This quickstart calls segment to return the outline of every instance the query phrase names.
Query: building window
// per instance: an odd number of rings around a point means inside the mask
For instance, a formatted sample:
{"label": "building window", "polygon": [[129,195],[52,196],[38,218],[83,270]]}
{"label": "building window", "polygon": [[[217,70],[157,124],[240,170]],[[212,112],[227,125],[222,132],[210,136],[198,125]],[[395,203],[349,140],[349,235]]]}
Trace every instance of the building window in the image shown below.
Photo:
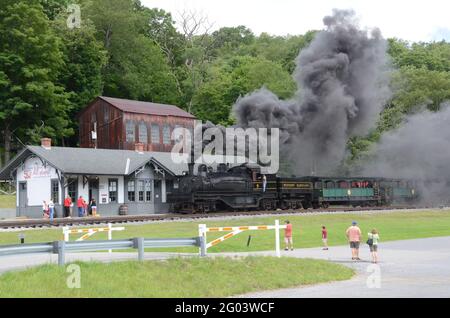
{"label": "building window", "polygon": [[56,204],[59,203],[59,184],[58,180],[51,180],[51,197],[52,201]]}
{"label": "building window", "polygon": [[134,180],[130,180],[127,185],[128,197],[128,201],[134,202],[135,200],[135,184]]}
{"label": "building window", "polygon": [[159,144],[160,140],[160,129],[158,124],[152,124],[151,127],[151,142],[154,144]]}
{"label": "building window", "polygon": [[134,143],[135,141],[135,126],[133,122],[132,121],[128,121],[126,124],[126,141]]}
{"label": "building window", "polygon": [[170,144],[170,126],[168,125],[164,125],[163,128],[163,144]]}
{"label": "building window", "polygon": [[145,183],[145,189],[146,201],[151,201],[152,197],[152,185],[151,180],[146,180]]}
{"label": "building window", "polygon": [[68,193],[69,197],[72,199],[72,202],[76,202],[77,196],[77,179],[70,179],[68,183]]}
{"label": "building window", "polygon": [[147,127],[145,123],[140,123],[139,128],[139,142],[144,144],[148,143],[147,134]]}
{"label": "building window", "polygon": [[117,187],[118,183],[117,179],[109,179],[108,181],[109,199],[110,202],[117,202]]}
{"label": "building window", "polygon": [[141,202],[145,201],[144,200],[145,182],[145,180],[138,180],[138,200]]}

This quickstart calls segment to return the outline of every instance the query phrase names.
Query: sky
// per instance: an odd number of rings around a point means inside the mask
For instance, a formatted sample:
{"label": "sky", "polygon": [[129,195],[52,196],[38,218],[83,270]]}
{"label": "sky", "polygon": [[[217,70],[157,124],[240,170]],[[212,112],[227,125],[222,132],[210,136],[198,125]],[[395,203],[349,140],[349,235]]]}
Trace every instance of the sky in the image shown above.
{"label": "sky", "polygon": [[331,14],[333,8],[344,9],[352,9],[356,12],[361,26],[369,28],[378,27],[386,38],[394,37],[410,41],[439,41],[443,39],[450,41],[450,0],[444,0],[352,0],[316,0],[312,1],[294,0],[141,0],[142,5],[152,8],[157,7],[172,13],[175,22],[182,11],[193,11],[206,17],[213,24],[212,31],[225,26],[229,27],[241,25],[245,25],[258,35],[263,31],[273,35],[302,34],[309,30],[319,30],[323,28],[322,20],[324,16]]}

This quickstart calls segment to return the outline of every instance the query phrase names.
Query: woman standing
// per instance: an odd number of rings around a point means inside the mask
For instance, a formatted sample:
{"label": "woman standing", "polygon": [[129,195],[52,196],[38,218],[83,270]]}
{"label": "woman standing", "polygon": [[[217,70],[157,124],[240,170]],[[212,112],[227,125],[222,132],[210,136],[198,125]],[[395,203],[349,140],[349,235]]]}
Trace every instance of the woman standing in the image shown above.
{"label": "woman standing", "polygon": [[90,207],[92,212],[92,216],[94,216],[95,218],[96,214],[97,208],[96,200],[93,198],[92,198],[90,203]]}
{"label": "woman standing", "polygon": [[377,253],[378,247],[378,243],[380,239],[378,232],[376,229],[373,229],[372,231],[368,233],[368,245],[369,245],[372,258],[372,263],[378,263],[378,257]]}

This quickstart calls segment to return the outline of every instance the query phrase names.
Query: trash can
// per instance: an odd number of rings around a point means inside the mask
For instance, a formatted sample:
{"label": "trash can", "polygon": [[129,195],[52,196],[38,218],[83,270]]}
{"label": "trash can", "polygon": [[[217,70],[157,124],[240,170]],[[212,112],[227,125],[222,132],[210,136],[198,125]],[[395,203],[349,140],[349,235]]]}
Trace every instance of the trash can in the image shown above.
{"label": "trash can", "polygon": [[128,215],[128,206],[126,205],[121,205],[119,208],[119,215]]}

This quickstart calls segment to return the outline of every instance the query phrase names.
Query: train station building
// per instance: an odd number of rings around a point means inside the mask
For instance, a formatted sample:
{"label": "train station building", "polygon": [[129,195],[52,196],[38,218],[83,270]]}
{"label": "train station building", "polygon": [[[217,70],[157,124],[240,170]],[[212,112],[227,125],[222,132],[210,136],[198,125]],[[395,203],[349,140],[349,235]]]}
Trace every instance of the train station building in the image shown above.
{"label": "train station building", "polygon": [[96,199],[99,214],[103,216],[118,215],[120,206],[125,204],[129,214],[141,214],[164,213],[168,211],[167,195],[173,188],[177,186],[176,177],[188,170],[187,164],[174,164],[171,158],[171,153],[165,152],[143,152],[143,145],[138,143],[135,150],[122,150],[83,148],[52,147],[50,139],[44,138],[40,146],[28,146],[24,149],[0,171],[0,180],[12,180],[16,184],[17,194],[17,216],[36,218],[42,217],[42,209],[43,201],[53,200],[58,218],[63,215],[63,204],[65,196],[69,195],[75,203],[72,214],[76,215],[76,200],[81,195],[88,203],[91,198]]}

